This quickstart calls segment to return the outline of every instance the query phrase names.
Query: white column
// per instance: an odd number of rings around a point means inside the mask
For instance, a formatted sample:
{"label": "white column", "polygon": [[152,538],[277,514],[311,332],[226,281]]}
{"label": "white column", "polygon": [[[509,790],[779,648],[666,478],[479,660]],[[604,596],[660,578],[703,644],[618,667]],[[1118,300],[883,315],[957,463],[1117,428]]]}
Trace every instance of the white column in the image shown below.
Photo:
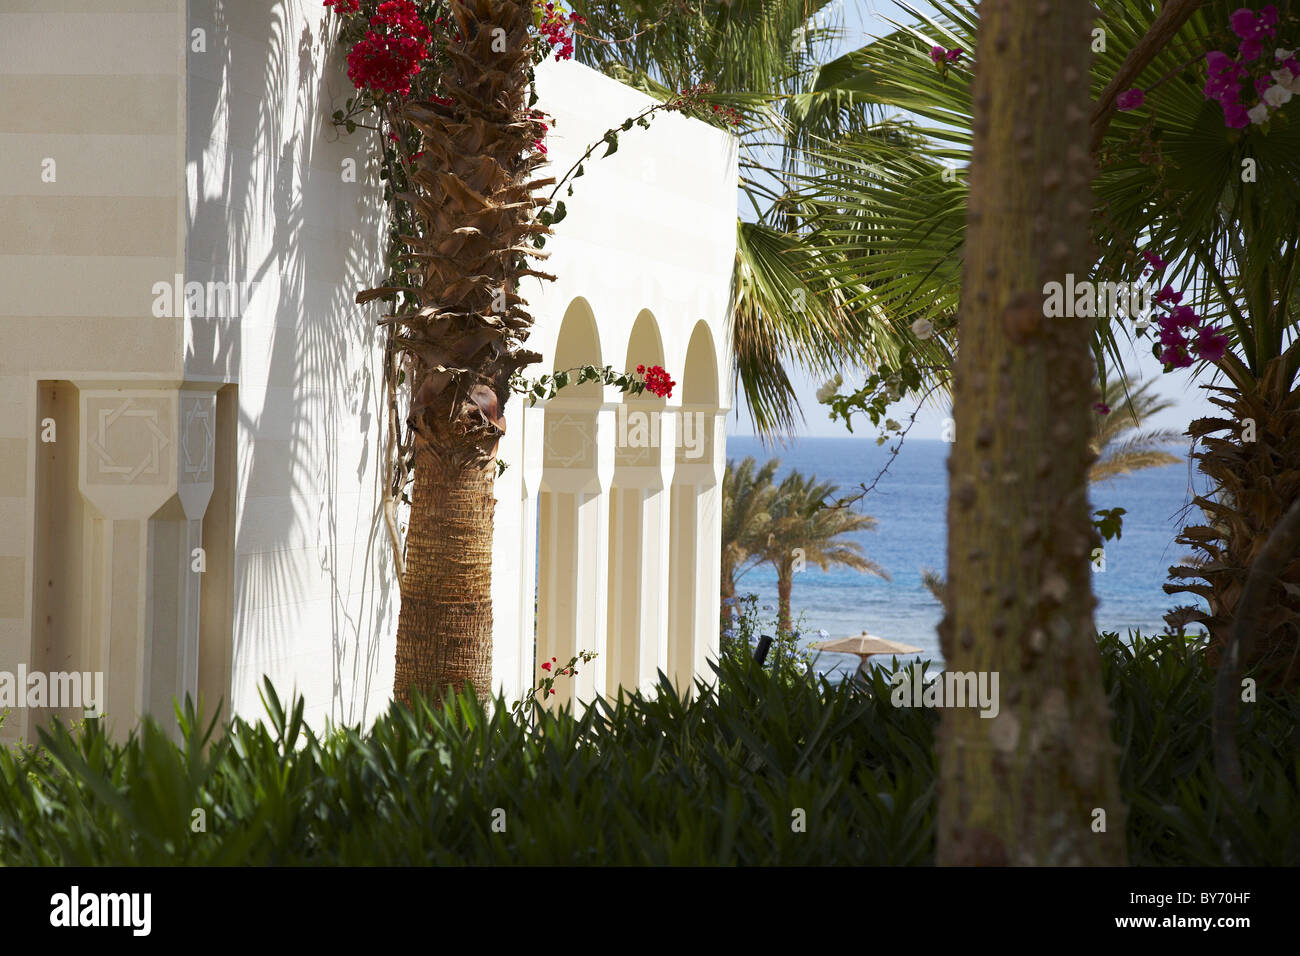
{"label": "white column", "polygon": [[105,672],[106,701],[101,704],[114,735],[121,740],[141,717],[149,713],[171,727],[172,698],[196,693],[201,561],[201,520],[212,493],[215,410],[214,394],[169,388],[117,387],[110,383],[84,383],[80,385],[79,488],[92,513],[85,574],[84,654],[89,670]]}
{"label": "white column", "polygon": [[617,408],[616,465],[610,497],[609,655],[606,668],[607,693],[612,696],[618,687],[650,693],[656,683],[659,669],[666,667],[668,584],[666,569],[667,517],[664,464],[671,464],[673,451],[673,416],[662,414],[662,402],[627,400]]}
{"label": "white column", "polygon": [[608,503],[605,491],[613,474],[613,409],[596,410],[582,400],[555,399],[546,408],[544,443],[544,466],[539,507],[540,520],[538,638],[538,663],[555,658],[557,668],[585,649],[598,653],[597,660],[588,666],[580,666],[576,680],[567,676],[558,681],[552,703],[588,703],[605,692],[608,576]]}
{"label": "white column", "polygon": [[671,493],[669,626],[667,671],[680,692],[687,691],[698,677],[711,681],[713,676],[707,662],[718,653],[720,568],[721,500],[715,433],[720,426],[718,408],[684,404],[679,411],[679,436]]}
{"label": "white column", "polygon": [[540,589],[538,558],[539,538],[539,507],[544,461],[545,412],[542,408],[534,407],[524,409],[522,447],[521,530],[519,544],[521,551],[521,571],[517,597],[519,612],[522,647],[518,668],[518,685],[520,694],[537,685],[543,673],[536,665],[542,662],[538,648],[540,601]]}

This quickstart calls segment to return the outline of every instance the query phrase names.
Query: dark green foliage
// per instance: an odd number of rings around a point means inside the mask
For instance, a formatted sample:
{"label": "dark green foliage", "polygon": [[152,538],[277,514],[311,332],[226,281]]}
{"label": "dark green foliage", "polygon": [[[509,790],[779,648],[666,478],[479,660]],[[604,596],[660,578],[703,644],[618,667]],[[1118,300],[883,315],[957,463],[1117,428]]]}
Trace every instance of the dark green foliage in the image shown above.
{"label": "dark green foliage", "polygon": [[1116,721],[1116,735],[1121,747],[1121,789],[1129,809],[1128,822],[1130,863],[1142,865],[1300,865],[1300,729],[1300,694],[1277,698],[1260,689],[1256,703],[1243,703],[1239,737],[1249,805],[1231,814],[1232,799],[1215,778],[1211,746],[1211,719],[1214,673],[1205,662],[1205,640],[1176,636],[1130,637],[1128,642],[1108,634],[1101,638],[1104,680]]}
{"label": "dark green foliage", "polygon": [[[525,721],[499,702],[489,711],[464,695],[441,708],[395,706],[366,733],[352,727],[316,735],[302,723],[302,701],[287,712],[268,685],[266,723],[235,722],[219,737],[187,709],[179,747],[154,725],[145,723],[124,746],[109,744],[94,721],[41,734],[40,748],[0,748],[0,862],[7,864],[239,864],[280,865],[490,863],[624,864],[926,864],[933,863],[936,711],[892,707],[888,674],[876,667],[870,688],[775,678],[740,659],[721,663],[722,691],[699,685],[686,701],[665,685],[654,699],[624,696],[578,717],[536,709]],[[1255,804],[1234,823],[1211,770],[1209,726],[1211,678],[1198,646],[1177,637],[1138,639],[1130,645],[1109,634],[1101,639],[1107,684],[1124,753],[1121,773],[1129,814],[1131,858],[1138,863],[1222,863],[1226,836],[1236,863],[1300,863],[1297,721],[1300,698],[1243,705],[1242,758]],[[206,832],[192,832],[196,809],[205,810]],[[495,809],[504,811],[505,833],[493,829]]]}

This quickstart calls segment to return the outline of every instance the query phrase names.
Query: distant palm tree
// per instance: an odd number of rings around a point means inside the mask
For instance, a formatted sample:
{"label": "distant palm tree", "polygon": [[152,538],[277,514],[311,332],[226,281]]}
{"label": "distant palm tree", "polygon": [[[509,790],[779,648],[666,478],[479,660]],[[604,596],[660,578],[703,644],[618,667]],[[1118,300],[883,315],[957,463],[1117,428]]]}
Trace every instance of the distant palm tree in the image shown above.
{"label": "distant palm tree", "polygon": [[862,545],[846,536],[876,528],[875,518],[826,503],[838,493],[838,486],[827,482],[818,482],[815,476],[805,477],[796,471],[791,473],[775,491],[765,543],[761,553],[763,562],[773,565],[777,572],[778,600],[778,625],[782,634],[789,634],[792,629],[790,605],[795,567],[813,563],[824,571],[833,566],[851,567],[890,580],[884,569],[864,556]]}
{"label": "distant palm tree", "polygon": [[1119,376],[1110,376],[1105,386],[1102,401],[1109,409],[1109,414],[1098,414],[1092,447],[1099,457],[1089,471],[1089,482],[1096,483],[1138,470],[1180,463],[1182,458],[1161,450],[1162,446],[1179,442],[1182,438],[1176,431],[1167,429],[1139,430],[1145,420],[1173,406],[1173,402],[1150,393],[1154,380],[1136,381],[1128,391]]}
{"label": "distant palm tree", "polygon": [[733,609],[726,599],[735,597],[737,578],[761,561],[760,551],[764,544],[771,517],[768,510],[776,491],[772,478],[780,465],[780,459],[771,459],[759,469],[754,457],[746,457],[737,468],[733,460],[728,460],[723,481],[721,581],[724,617],[730,618]]}
{"label": "distant palm tree", "polygon": [[930,568],[922,568],[921,573],[921,579],[923,585],[939,603],[943,604],[945,600],[946,579],[944,575]]}

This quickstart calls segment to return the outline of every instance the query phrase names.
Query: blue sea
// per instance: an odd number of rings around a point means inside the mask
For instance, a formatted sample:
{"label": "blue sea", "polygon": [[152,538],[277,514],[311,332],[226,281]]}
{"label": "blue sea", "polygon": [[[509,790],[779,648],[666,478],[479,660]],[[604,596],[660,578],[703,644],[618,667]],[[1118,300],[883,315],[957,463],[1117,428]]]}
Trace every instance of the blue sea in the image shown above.
{"label": "blue sea", "polygon": [[[870,494],[854,507],[878,520],[876,530],[857,535],[867,557],[884,567],[892,581],[844,568],[823,572],[814,565],[794,577],[791,611],[797,627],[801,615],[804,644],[822,640],[821,629],[834,638],[866,632],[923,648],[923,656],[942,663],[936,630],[942,610],[920,581],[922,568],[946,570],[947,442],[908,439],[890,469]],[[1178,517],[1192,499],[1189,468],[1185,463],[1132,473],[1091,487],[1093,509],[1124,507],[1122,538],[1106,542],[1105,570],[1093,574],[1094,585],[1099,601],[1095,619],[1099,630],[1158,632],[1164,628],[1163,613],[1175,605],[1191,603],[1192,595],[1166,595],[1162,589],[1170,565],[1178,563],[1189,553],[1173,541],[1180,527]],[[771,457],[782,460],[777,480],[792,469],[836,483],[845,495],[873,479],[889,458],[889,446],[877,446],[871,438],[803,438],[766,448],[753,437],[728,436],[726,457],[738,461],[750,455],[762,462]],[[776,605],[775,573],[765,565],[748,572],[737,583],[738,594],[757,593],[760,607]],[[859,660],[853,655],[819,654],[814,667],[832,677],[852,672]]]}

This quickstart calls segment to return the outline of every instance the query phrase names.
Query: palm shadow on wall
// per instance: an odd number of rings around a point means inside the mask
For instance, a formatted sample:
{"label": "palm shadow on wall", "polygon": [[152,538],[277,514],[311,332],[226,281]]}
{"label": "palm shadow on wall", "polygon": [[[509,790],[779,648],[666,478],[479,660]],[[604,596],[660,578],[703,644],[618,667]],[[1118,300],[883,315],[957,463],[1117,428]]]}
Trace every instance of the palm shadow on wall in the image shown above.
{"label": "palm shadow on wall", "polygon": [[[395,630],[396,602],[391,556],[381,532],[377,480],[377,429],[382,420],[381,347],[372,309],[355,306],[353,295],[381,277],[383,220],[376,165],[367,160],[369,143],[359,134],[340,139],[329,118],[350,89],[332,44],[326,9],[310,0],[190,0],[188,29],[206,29],[206,52],[188,51],[188,280],[254,282],[258,290],[242,319],[194,318],[185,355],[187,376],[239,383],[238,436],[232,695],[236,711],[261,717],[255,688],[263,673],[270,674],[284,698],[327,651],[331,661],[329,706],[307,687],[309,713],[347,723],[366,722],[388,699],[379,654],[383,636]],[[345,156],[356,159],[357,183],[344,183],[340,164]],[[313,75],[322,59],[327,64],[319,81]]]}

